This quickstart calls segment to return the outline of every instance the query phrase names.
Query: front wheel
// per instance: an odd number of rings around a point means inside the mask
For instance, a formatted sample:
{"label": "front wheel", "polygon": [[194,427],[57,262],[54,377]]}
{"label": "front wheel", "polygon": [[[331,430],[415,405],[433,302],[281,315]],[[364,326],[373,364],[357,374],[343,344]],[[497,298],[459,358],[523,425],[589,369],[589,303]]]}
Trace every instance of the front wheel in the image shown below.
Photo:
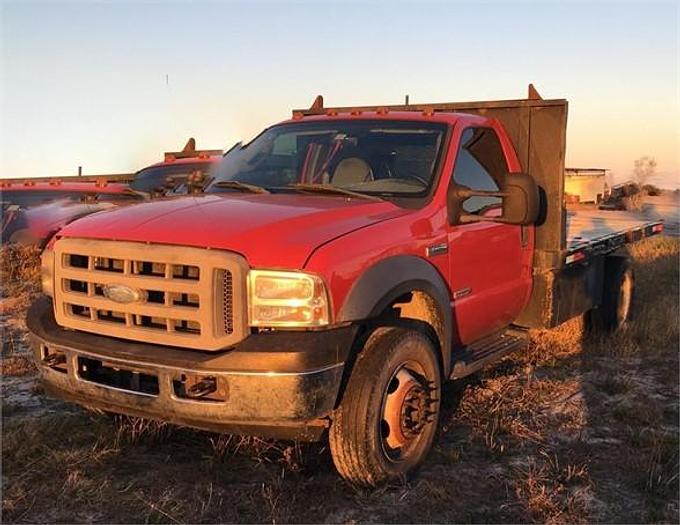
{"label": "front wheel", "polygon": [[420,465],[430,449],[438,423],[441,391],[441,376],[439,363],[432,340],[418,331],[391,327],[377,329],[368,339],[356,362],[339,408],[335,412],[329,434],[330,447],[334,463],[340,474],[351,483],[362,486],[374,486],[387,480],[402,478]]}

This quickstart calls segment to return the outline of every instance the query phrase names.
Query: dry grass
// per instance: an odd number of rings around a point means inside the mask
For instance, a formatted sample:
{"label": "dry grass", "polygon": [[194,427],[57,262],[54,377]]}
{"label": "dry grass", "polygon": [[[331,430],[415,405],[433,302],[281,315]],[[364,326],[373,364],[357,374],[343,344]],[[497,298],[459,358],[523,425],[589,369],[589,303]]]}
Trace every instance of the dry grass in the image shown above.
{"label": "dry grass", "polygon": [[25,314],[32,301],[40,291],[40,252],[38,248],[11,245],[0,248],[0,337],[2,341],[2,361],[0,365],[0,376],[20,376],[33,373],[35,370],[27,355],[26,347]]}
{"label": "dry grass", "polygon": [[37,416],[3,400],[3,520],[7,522],[148,522],[152,523],[215,522],[534,522],[554,523],[613,522],[678,522],[678,397],[678,290],[680,241],[657,237],[635,247],[640,314],[625,332],[608,338],[586,336],[578,319],[552,331],[534,331],[530,348],[465,381],[447,386],[441,431],[429,459],[414,480],[370,491],[355,491],[343,483],[334,472],[326,447],[211,434],[135,419],[105,417],[62,405]]}
{"label": "dry grass", "polygon": [[2,283],[2,296],[16,298],[24,294],[34,294],[38,292],[40,288],[40,250],[35,247],[24,247],[16,245],[8,245],[0,248],[0,283]]}

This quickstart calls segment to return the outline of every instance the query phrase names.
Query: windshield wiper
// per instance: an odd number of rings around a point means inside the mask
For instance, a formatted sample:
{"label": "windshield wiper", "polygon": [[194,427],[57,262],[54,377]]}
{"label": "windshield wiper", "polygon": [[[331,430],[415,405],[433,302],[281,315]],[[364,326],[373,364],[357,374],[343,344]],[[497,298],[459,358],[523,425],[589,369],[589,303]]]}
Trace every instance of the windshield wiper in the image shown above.
{"label": "windshield wiper", "polygon": [[266,188],[259,186],[238,181],[219,181],[214,184],[216,186],[214,187],[233,189],[251,193],[256,193],[260,194],[267,193],[271,193]]}
{"label": "windshield wiper", "polygon": [[375,195],[371,195],[353,191],[328,184],[295,183],[297,184],[289,184],[286,188],[296,189],[302,191],[321,193],[334,194],[342,195],[376,201],[383,201],[385,200]]}

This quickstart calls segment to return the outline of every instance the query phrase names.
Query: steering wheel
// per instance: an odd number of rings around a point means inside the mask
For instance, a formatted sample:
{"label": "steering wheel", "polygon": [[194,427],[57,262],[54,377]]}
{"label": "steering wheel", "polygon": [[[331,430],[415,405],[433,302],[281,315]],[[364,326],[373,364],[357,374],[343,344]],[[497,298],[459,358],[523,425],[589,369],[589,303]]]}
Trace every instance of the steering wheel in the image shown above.
{"label": "steering wheel", "polygon": [[410,179],[408,178],[414,179],[422,184],[425,189],[429,186],[429,181],[418,175],[411,173],[400,174],[397,178],[392,171],[389,161],[384,160],[383,163],[387,174],[389,178],[400,179]]}
{"label": "steering wheel", "polygon": [[414,174],[404,174],[397,178],[407,178],[414,179],[421,183],[425,189],[429,186],[429,181],[418,175]]}

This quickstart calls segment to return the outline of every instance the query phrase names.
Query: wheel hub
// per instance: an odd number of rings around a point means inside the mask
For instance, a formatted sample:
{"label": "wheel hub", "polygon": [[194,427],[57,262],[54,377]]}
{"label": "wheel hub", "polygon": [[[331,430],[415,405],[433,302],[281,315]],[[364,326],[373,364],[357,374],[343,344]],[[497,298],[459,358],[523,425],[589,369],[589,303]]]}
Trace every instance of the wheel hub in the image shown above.
{"label": "wheel hub", "polygon": [[428,419],[429,396],[425,387],[405,368],[401,368],[393,378],[388,387],[383,410],[383,422],[388,426],[385,441],[390,448],[397,449],[406,445],[422,431]]}

